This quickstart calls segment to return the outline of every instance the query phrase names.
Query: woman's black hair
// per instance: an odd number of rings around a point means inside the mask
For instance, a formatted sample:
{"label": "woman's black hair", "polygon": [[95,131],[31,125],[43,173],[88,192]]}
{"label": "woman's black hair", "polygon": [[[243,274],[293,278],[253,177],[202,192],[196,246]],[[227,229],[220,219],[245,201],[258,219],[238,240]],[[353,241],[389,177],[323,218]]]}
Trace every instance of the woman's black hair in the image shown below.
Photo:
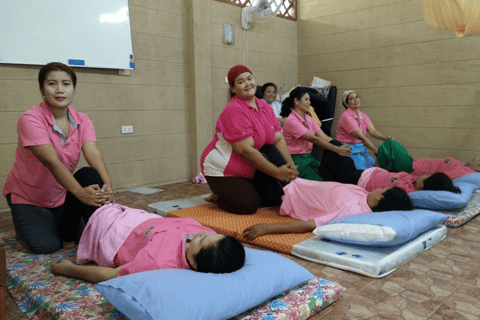
{"label": "woman's black hair", "polygon": [[440,172],[436,172],[431,176],[424,181],[424,190],[430,190],[439,191],[439,190],[443,191],[447,191],[455,193],[461,193],[461,190],[457,187],[454,186],[452,180],[444,173]]}
{"label": "woman's black hair", "polygon": [[298,86],[291,91],[288,98],[287,98],[283,101],[280,115],[284,118],[288,117],[293,109],[294,107],[294,100],[296,97],[299,101],[307,92],[308,94],[308,88],[300,86]]}
{"label": "woman's black hair", "polygon": [[73,84],[74,89],[75,88],[77,79],[75,72],[68,66],[62,63],[58,62],[52,62],[43,66],[40,70],[38,75],[39,89],[42,90],[44,89],[44,83],[48,74],[53,71],[63,71],[69,74]]}
{"label": "woman's black hair", "polygon": [[194,258],[197,266],[196,271],[208,273],[228,273],[236,271],[243,267],[245,260],[245,251],[243,245],[236,239],[227,235],[215,245],[200,250]]}
{"label": "woman's black hair", "polygon": [[388,211],[397,210],[413,210],[413,205],[411,200],[407,193],[404,190],[397,187],[394,187],[384,192],[383,197],[379,202],[372,210],[374,212]]}
{"label": "woman's black hair", "polygon": [[271,82],[267,82],[269,83],[265,83],[262,87],[262,96],[264,95],[265,91],[268,87],[273,86],[275,88],[275,92],[279,91],[278,90],[277,86],[273,83]]}

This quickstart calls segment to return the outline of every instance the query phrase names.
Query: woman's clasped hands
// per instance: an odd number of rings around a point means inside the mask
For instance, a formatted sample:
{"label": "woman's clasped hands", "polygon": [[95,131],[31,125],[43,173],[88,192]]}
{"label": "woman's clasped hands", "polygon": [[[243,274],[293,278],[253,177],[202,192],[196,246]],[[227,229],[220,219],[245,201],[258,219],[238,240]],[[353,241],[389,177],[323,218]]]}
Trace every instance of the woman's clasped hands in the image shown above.
{"label": "woman's clasped hands", "polygon": [[113,202],[113,193],[111,185],[105,183],[101,189],[98,184],[94,184],[83,188],[82,194],[78,196],[79,200],[83,203],[90,206],[99,207],[106,204]]}
{"label": "woman's clasped hands", "polygon": [[286,164],[279,167],[278,166],[278,170],[276,178],[281,181],[289,182],[297,178],[298,174],[299,174],[297,169],[298,167],[292,162]]}

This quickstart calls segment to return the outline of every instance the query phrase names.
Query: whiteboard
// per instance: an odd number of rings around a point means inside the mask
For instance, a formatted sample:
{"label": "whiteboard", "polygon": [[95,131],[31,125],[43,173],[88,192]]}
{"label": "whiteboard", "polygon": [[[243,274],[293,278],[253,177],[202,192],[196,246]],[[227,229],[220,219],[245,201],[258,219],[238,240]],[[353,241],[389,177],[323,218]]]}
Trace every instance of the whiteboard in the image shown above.
{"label": "whiteboard", "polygon": [[134,69],[133,53],[131,35],[128,0],[0,0],[0,64],[17,64],[40,65],[55,61],[74,66],[96,68],[127,69]]}

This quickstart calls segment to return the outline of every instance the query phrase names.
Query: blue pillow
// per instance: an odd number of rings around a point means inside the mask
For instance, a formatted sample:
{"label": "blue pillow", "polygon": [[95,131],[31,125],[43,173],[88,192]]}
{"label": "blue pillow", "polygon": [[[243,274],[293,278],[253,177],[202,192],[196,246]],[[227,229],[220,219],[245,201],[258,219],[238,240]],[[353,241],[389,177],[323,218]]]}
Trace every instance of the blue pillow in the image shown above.
{"label": "blue pillow", "polygon": [[317,227],[314,231],[315,234],[327,239],[345,243],[372,246],[393,246],[401,244],[434,227],[448,218],[448,216],[437,212],[418,209],[409,211],[390,211],[359,214],[335,220],[327,224]]}
{"label": "blue pillow", "polygon": [[313,278],[313,274],[298,264],[278,254],[267,251],[245,248],[246,254],[246,259],[244,267],[234,273],[220,274],[202,273],[190,270],[169,269],[143,272],[120,277],[96,284],[96,289],[116,308],[130,319],[209,319],[227,319],[233,317],[258,305],[271,298],[280,294]]}
{"label": "blue pillow", "polygon": [[465,182],[459,181],[457,179],[452,183],[456,186],[460,188],[461,192],[460,194],[446,191],[439,191],[423,190],[409,193],[409,196],[414,206],[414,207],[435,210],[450,210],[464,207],[469,201],[474,191],[478,189],[478,186]]}
{"label": "blue pillow", "polygon": [[470,183],[477,186],[477,188],[480,188],[480,172],[475,172],[477,173],[472,173],[468,175],[455,179],[454,182],[463,182]]}

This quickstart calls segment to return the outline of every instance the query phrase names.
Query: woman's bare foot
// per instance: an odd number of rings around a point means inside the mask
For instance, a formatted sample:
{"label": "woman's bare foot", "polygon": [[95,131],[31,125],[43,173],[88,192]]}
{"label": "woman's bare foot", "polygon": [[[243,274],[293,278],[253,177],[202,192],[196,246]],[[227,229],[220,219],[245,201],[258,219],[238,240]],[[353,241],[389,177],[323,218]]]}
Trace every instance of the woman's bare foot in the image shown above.
{"label": "woman's bare foot", "polygon": [[60,260],[62,261],[57,261],[52,264],[51,266],[51,270],[56,273],[59,274],[65,275],[69,275],[69,271],[71,267],[71,266],[75,265],[69,260]]}
{"label": "woman's bare foot", "polygon": [[71,249],[75,247],[76,246],[75,242],[72,241],[72,242],[63,241],[62,247],[64,248],[62,249]]}
{"label": "woman's bare foot", "polygon": [[206,198],[205,197],[205,201],[210,202],[217,202],[218,196],[213,193],[211,194]]}

